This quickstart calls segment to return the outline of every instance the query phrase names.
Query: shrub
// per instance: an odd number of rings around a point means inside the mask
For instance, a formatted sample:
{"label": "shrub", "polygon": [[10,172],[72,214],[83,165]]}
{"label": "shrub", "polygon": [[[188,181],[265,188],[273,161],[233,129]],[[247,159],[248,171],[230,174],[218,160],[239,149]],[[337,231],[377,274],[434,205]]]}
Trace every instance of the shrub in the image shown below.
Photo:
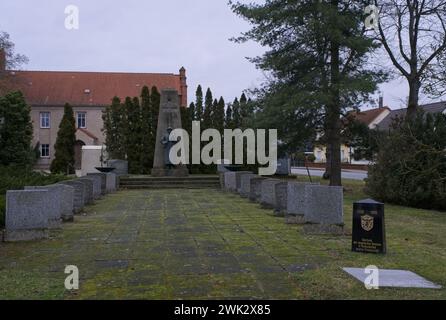
{"label": "shrub", "polygon": [[366,182],[366,191],[372,196],[382,201],[421,208],[446,210],[446,116],[441,114],[425,114],[420,112],[410,120],[396,119],[389,133],[381,138],[375,164],[369,170],[369,176]]}
{"label": "shrub", "polygon": [[308,155],[307,156],[307,161],[311,163],[314,163],[316,159],[317,158],[313,155],[315,154],[310,154]]}
{"label": "shrub", "polygon": [[22,167],[6,166],[0,166],[0,227],[4,226],[5,202],[5,195],[7,190],[21,190],[25,186],[29,186],[46,185],[55,183],[62,180],[67,179],[67,177],[62,175],[47,174],[31,171],[33,170],[23,169]]}
{"label": "shrub", "polygon": [[5,212],[6,200],[4,195],[0,195],[0,228],[4,226],[5,224]]}

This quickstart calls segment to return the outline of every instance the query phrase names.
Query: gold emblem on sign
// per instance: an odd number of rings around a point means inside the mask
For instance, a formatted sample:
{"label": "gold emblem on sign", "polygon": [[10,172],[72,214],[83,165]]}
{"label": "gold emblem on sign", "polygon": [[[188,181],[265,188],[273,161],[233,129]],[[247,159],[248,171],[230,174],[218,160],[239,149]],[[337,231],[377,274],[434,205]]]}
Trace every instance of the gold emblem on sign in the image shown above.
{"label": "gold emblem on sign", "polygon": [[361,217],[361,226],[365,231],[369,231],[373,229],[374,225],[374,217],[369,215],[364,215],[362,216]]}

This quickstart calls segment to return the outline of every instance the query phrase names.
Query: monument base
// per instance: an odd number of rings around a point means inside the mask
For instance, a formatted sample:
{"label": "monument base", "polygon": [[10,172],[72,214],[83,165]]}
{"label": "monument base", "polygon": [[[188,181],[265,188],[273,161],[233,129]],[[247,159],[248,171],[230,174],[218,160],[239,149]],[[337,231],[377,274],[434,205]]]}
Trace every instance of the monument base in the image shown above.
{"label": "monument base", "polygon": [[5,230],[4,235],[4,241],[7,242],[30,241],[35,240],[45,239],[49,239],[49,231],[46,229],[31,229],[27,230]]}
{"label": "monument base", "polygon": [[178,177],[187,177],[189,174],[187,167],[183,166],[182,167],[172,168],[173,169],[161,168],[153,168],[151,171],[151,176],[156,177],[163,177],[167,176]]}

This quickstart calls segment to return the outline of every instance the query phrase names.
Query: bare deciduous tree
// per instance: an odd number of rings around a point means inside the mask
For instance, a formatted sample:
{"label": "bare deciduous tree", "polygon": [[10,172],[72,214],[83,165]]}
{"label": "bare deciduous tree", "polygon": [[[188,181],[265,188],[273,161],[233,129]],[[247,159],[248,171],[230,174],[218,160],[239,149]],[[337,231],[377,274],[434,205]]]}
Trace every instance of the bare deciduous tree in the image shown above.
{"label": "bare deciduous tree", "polygon": [[375,4],[379,10],[379,18],[377,34],[377,39],[381,42],[391,61],[400,74],[407,79],[409,89],[408,108],[407,117],[412,116],[417,109],[420,89],[427,89],[433,81],[432,75],[441,73],[441,65],[438,60],[446,50],[446,1],[438,0],[375,0]]}
{"label": "bare deciduous tree", "polygon": [[[10,39],[10,35],[6,32],[0,31],[0,50],[3,50],[6,58],[5,64],[6,70],[11,70],[18,69],[22,65],[28,63],[28,58],[24,55],[20,54],[16,54],[14,49],[15,45]],[[12,83],[18,80],[10,75],[12,74],[5,72],[1,72],[4,70],[0,70],[0,90],[0,94],[4,94],[9,91],[12,86]]]}

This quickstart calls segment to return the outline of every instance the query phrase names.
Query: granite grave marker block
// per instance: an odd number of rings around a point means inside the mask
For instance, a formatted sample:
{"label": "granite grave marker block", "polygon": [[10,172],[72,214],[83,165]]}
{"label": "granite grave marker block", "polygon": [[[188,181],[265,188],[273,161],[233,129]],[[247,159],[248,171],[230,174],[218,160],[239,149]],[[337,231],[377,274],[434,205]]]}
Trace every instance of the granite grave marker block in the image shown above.
{"label": "granite grave marker block", "polygon": [[307,185],[305,191],[304,220],[305,218],[304,232],[310,234],[342,234],[344,225],[343,220],[343,187],[338,186]]}
{"label": "granite grave marker block", "polygon": [[241,197],[248,198],[250,193],[251,185],[251,179],[259,177],[261,177],[253,173],[249,174],[242,175],[241,180],[240,192],[239,192]]}
{"label": "granite grave marker block", "polygon": [[102,180],[101,176],[95,175],[87,175],[82,177],[82,178],[87,179],[89,179],[93,181],[93,198],[96,199],[100,199],[102,194],[101,186],[102,184]]}
{"label": "granite grave marker block", "polygon": [[275,204],[275,187],[277,184],[284,183],[282,180],[276,179],[266,179],[262,181],[261,186],[261,190],[260,203],[263,208],[274,208]]}
{"label": "granite grave marker block", "polygon": [[55,184],[56,185],[38,186],[25,186],[23,190],[48,190],[47,194],[45,195],[47,203],[47,207],[46,212],[48,219],[48,228],[52,229],[61,227],[62,214],[61,205],[63,198],[64,186]]}
{"label": "granite grave marker block", "polygon": [[115,159],[112,159],[107,161],[107,166],[110,167],[115,168],[112,172],[118,175],[128,175],[128,161]]}
{"label": "granite grave marker block", "polygon": [[58,182],[58,184],[64,184],[70,186],[74,188],[74,192],[73,207],[74,213],[78,213],[81,212],[85,204],[84,195],[86,187],[82,182],[75,180],[68,180],[64,181]]}
{"label": "granite grave marker block", "polygon": [[109,193],[115,192],[116,190],[117,181],[117,177],[115,173],[110,172],[106,174],[106,191]]}
{"label": "granite grave marker block", "polygon": [[48,238],[48,190],[8,190],[6,194],[5,234],[4,235],[5,241],[11,242],[18,241],[24,241]]}
{"label": "granite grave marker block", "polygon": [[260,202],[261,198],[261,186],[263,181],[267,179],[267,178],[259,176],[260,177],[255,177],[251,179],[250,180],[250,187],[249,200],[253,201],[254,202]]}
{"label": "granite grave marker block", "polygon": [[105,195],[107,193],[106,188],[106,174],[104,173],[87,173],[87,177],[90,176],[99,176],[101,179],[101,195]]}
{"label": "granite grave marker block", "polygon": [[288,182],[284,181],[283,182],[275,185],[274,188],[274,214],[277,216],[284,216],[286,212],[287,206],[287,190]]}
{"label": "granite grave marker block", "polygon": [[89,204],[93,203],[94,199],[93,188],[93,181],[90,179],[84,178],[80,178],[76,180],[84,184],[85,188],[84,198],[85,200],[85,204]]}
{"label": "granite grave marker block", "polygon": [[304,215],[305,193],[305,189],[307,185],[319,185],[317,184],[302,182],[293,181],[288,183],[287,188],[287,204],[285,216],[285,223],[290,224],[305,224]]}

